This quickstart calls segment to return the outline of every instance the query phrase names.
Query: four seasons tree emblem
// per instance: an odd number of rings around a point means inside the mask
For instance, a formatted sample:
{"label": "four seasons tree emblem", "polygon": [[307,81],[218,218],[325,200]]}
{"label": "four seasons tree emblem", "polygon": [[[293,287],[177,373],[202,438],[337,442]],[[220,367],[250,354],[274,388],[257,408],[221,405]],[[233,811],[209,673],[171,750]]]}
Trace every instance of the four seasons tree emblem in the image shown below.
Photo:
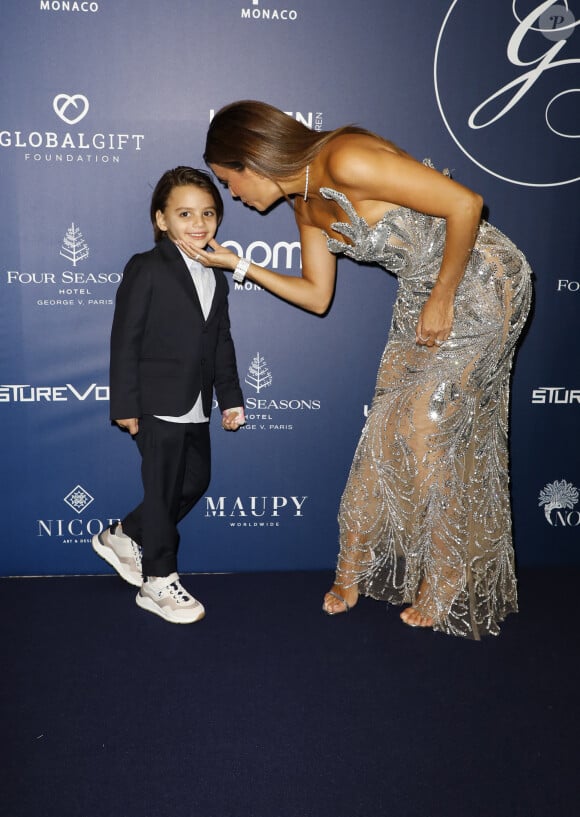
{"label": "four seasons tree emblem", "polygon": [[59,254],[72,262],[73,266],[76,266],[77,262],[87,258],[89,255],[89,248],[79,228],[73,223],[67,231],[64,237],[62,247]]}
{"label": "four seasons tree emblem", "polygon": [[248,371],[245,382],[255,388],[256,392],[259,393],[261,389],[268,387],[272,384],[272,376],[270,371],[264,358],[258,353],[253,359]]}

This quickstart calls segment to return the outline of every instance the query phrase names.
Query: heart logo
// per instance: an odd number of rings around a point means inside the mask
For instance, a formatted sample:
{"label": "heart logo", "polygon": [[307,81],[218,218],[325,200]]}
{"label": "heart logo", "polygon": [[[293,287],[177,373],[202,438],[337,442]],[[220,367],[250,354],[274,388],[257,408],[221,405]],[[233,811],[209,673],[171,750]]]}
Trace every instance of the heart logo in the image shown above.
{"label": "heart logo", "polygon": [[[89,101],[84,95],[80,94],[69,95],[62,93],[56,96],[53,101],[53,108],[55,112],[62,120],[68,124],[73,125],[82,120],[86,115],[89,109]],[[66,115],[71,106],[77,112],[76,116]]]}

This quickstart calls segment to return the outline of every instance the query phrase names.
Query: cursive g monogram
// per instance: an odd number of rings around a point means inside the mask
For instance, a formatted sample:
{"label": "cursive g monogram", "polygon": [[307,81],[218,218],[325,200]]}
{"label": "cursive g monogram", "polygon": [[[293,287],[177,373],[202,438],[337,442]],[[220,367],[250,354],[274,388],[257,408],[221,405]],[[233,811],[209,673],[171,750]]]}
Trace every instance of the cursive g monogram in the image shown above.
{"label": "cursive g monogram", "polygon": [[[469,126],[474,129],[487,127],[501,118],[524,97],[545,71],[568,65],[580,65],[580,59],[555,60],[556,55],[567,45],[567,39],[578,24],[568,10],[568,21],[564,14],[556,14],[554,0],[546,0],[520,21],[515,10],[516,0],[513,0],[513,13],[519,23],[509,41],[507,48],[507,56],[511,64],[517,67],[531,68],[484,100],[472,113],[469,118]],[[524,38],[531,31],[540,32],[548,38],[557,40],[547,51],[535,59],[526,61],[521,58],[520,52]],[[568,138],[578,138],[579,134],[563,133],[556,130],[550,123],[549,109],[560,97],[573,93],[580,93],[580,89],[575,88],[563,91],[552,98],[546,107],[546,123],[553,132]],[[477,122],[477,117],[492,103],[508,93],[511,94],[502,108],[493,116],[487,120]],[[545,22],[546,28],[533,26],[537,20]],[[558,37],[558,21],[562,27],[562,36]],[[553,8],[555,12],[550,17],[549,13]],[[552,19],[552,28],[548,27]]]}
{"label": "cursive g monogram", "polygon": [[[89,109],[89,103],[87,97],[81,94],[70,95],[62,93],[56,96],[53,101],[53,109],[58,116],[67,124],[74,125],[83,119],[86,115]],[[72,107],[78,114],[72,116],[66,113]]]}
{"label": "cursive g monogram", "polygon": [[570,7],[580,0],[490,0],[478,4],[470,0],[452,0],[438,37],[434,62],[434,79],[437,102],[443,122],[459,148],[474,164],[497,178],[510,183],[533,187],[552,187],[580,182],[580,155],[578,151],[580,85],[578,78],[580,63],[580,22]]}

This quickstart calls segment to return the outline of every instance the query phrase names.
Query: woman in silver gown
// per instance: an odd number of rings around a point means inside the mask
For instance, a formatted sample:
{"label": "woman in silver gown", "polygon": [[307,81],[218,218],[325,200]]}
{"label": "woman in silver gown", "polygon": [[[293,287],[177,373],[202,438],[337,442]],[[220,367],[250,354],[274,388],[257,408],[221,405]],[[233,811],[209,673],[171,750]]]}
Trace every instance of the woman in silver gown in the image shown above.
{"label": "woman in silver gown", "polygon": [[351,127],[316,133],[264,102],[244,101],[227,106],[217,113],[208,130],[205,159],[218,178],[229,187],[232,196],[262,212],[281,198],[293,199],[302,250],[302,276],[285,276],[253,264],[211,241],[212,253],[184,244],[183,248],[204,264],[232,270],[237,282],[247,277],[285,300],[321,315],[328,309],[334,292],[337,253],[382,266],[397,275],[399,284],[388,341],[379,368],[374,398],[353,462],[339,510],[340,548],[334,585],[324,598],[323,610],[331,615],[350,611],[361,594],[407,606],[400,614],[406,624],[473,638],[499,633],[499,623],[517,608],[509,492],[507,431],[510,375],[516,344],[529,313],[532,275],[523,255],[503,233],[481,219],[482,198],[433,168],[429,161],[419,162],[392,143],[362,129]]}

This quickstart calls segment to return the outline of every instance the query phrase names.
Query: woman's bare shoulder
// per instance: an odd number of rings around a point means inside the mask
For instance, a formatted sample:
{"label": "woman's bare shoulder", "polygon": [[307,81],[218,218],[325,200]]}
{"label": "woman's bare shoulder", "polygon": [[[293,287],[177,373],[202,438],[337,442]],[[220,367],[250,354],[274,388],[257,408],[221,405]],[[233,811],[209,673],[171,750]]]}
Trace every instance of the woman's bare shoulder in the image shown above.
{"label": "woman's bare shoulder", "polygon": [[394,143],[373,134],[348,134],[340,134],[328,144],[325,159],[325,165],[328,176],[336,184],[349,185],[357,176],[375,172],[377,168],[401,159],[415,161],[412,157]]}

